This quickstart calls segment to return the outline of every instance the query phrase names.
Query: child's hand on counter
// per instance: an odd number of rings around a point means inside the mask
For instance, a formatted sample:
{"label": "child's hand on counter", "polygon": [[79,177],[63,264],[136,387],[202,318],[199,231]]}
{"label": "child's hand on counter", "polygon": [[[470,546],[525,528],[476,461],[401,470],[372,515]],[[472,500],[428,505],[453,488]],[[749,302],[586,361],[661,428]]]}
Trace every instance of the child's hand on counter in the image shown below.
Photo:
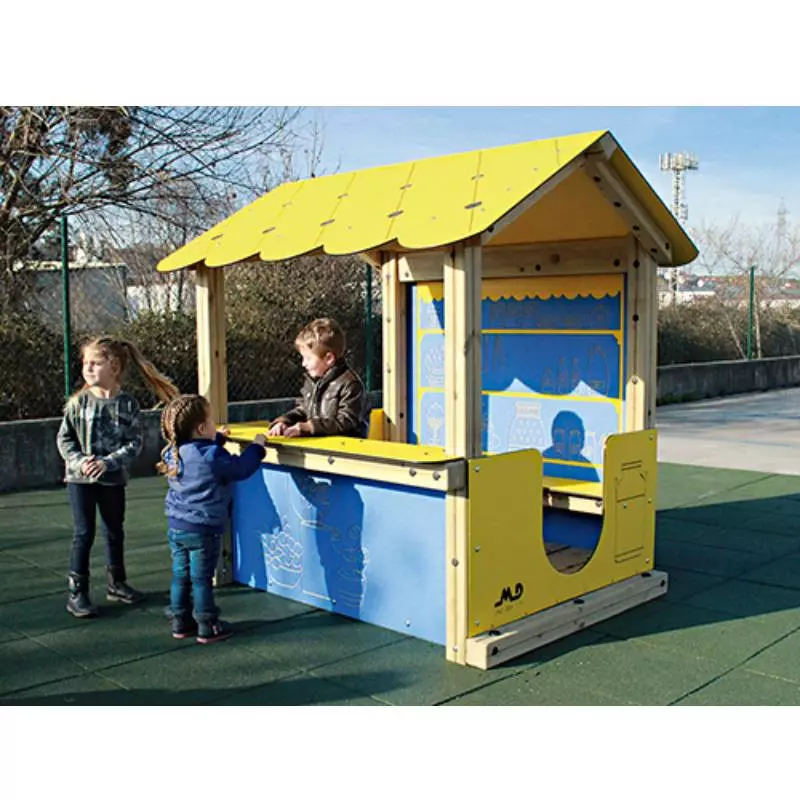
{"label": "child's hand on counter", "polygon": [[226,425],[222,425],[217,428],[217,432],[226,438],[230,438],[230,428]]}
{"label": "child's hand on counter", "polygon": [[268,437],[282,436],[285,435],[285,431],[287,430],[287,426],[285,422],[280,421],[273,424],[269,429],[268,433]]}
{"label": "child's hand on counter", "polygon": [[311,424],[305,420],[304,422],[300,422],[285,429],[283,435],[292,438],[310,435],[312,432]]}
{"label": "child's hand on counter", "polygon": [[265,446],[266,442],[266,438],[264,434],[255,434],[254,441],[255,443],[261,445],[262,447]]}

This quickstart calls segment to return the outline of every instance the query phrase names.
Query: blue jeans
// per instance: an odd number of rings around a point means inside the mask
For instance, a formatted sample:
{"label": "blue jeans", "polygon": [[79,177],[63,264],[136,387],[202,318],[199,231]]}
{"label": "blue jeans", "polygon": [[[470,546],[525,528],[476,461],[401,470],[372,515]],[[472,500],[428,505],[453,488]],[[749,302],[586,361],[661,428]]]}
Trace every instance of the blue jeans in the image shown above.
{"label": "blue jeans", "polygon": [[221,534],[214,535],[180,530],[168,528],[168,536],[172,559],[172,579],[170,591],[170,613],[173,617],[188,620],[192,616],[199,623],[215,622],[218,618],[219,610],[214,601],[213,586],[213,577],[219,557],[221,544]]}
{"label": "blue jeans", "polygon": [[83,576],[89,576],[90,554],[96,531],[96,517],[99,512],[106,548],[106,566],[113,571],[115,580],[126,581],[124,562],[124,538],[125,486],[113,485],[68,483],[67,488],[74,521],[74,532],[70,560],[70,572]]}

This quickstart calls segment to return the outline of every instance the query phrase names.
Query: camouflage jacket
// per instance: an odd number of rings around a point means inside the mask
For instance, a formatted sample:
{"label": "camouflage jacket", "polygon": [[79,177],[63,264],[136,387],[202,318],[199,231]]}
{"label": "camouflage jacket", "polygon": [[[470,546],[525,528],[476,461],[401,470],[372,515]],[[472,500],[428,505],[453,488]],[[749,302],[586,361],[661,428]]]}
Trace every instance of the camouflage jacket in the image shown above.
{"label": "camouflage jacket", "polygon": [[[59,452],[65,463],[66,470],[65,479],[66,483],[97,483],[109,485],[126,485],[130,467],[142,449],[142,437],[139,420],[139,405],[135,398],[124,391],[111,398],[98,398],[87,389],[76,394],[68,401],[56,441]],[[81,468],[91,455],[104,460],[107,466],[106,471],[98,478],[91,478],[82,473]]]}

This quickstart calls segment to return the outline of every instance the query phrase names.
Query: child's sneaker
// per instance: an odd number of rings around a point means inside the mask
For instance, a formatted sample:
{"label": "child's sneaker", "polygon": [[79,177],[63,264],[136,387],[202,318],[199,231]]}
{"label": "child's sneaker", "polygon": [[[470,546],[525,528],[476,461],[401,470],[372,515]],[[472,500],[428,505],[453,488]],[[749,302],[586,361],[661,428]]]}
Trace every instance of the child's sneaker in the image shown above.
{"label": "child's sneaker", "polygon": [[198,631],[197,623],[192,619],[186,620],[176,617],[171,619],[172,635],[174,639],[184,639],[196,635]]}
{"label": "child's sneaker", "polygon": [[227,639],[233,635],[233,631],[224,623],[218,620],[213,622],[201,623],[198,626],[198,634],[196,640],[198,644],[206,644],[215,643]]}

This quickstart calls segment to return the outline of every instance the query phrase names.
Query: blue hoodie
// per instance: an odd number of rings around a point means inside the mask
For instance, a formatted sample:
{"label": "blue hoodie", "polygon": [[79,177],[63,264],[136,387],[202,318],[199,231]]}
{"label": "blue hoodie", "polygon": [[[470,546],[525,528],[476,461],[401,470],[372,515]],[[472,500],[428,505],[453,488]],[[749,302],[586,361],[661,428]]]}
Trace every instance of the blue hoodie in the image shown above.
{"label": "blue hoodie", "polygon": [[[215,440],[195,439],[178,447],[180,462],[177,476],[168,478],[169,487],[165,502],[165,512],[170,528],[214,535],[223,533],[229,517],[231,498],[231,483],[247,479],[257,471],[265,455],[265,448],[255,443],[250,444],[240,456],[231,455],[224,449],[225,437],[218,432]],[[164,457],[165,463],[172,467],[173,454],[168,450]]]}

